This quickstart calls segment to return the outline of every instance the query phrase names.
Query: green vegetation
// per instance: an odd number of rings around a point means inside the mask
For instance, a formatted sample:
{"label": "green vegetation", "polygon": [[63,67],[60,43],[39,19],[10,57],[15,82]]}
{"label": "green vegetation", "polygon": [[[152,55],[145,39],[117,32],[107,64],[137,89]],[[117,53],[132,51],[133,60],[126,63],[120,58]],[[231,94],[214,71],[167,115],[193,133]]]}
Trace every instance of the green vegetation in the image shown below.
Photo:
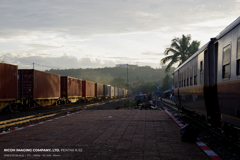
{"label": "green vegetation", "polygon": [[169,56],[168,56],[162,59],[161,60],[161,64],[165,64],[170,61],[170,63],[168,63],[167,67],[165,71],[165,72],[169,72],[173,64],[178,63],[179,63],[179,66],[198,50],[200,45],[200,41],[195,40],[190,43],[191,37],[191,35],[186,35],[188,36],[182,35],[182,38],[174,38],[172,41],[170,48],[167,48],[165,51],[165,55],[167,55],[170,53],[174,54]]}
{"label": "green vegetation", "polygon": [[161,80],[154,82],[145,82],[147,83],[143,82],[139,83],[139,85],[133,87],[130,89],[134,92],[133,93],[137,94],[141,92],[144,93],[151,93],[152,91],[156,91],[158,86],[161,84],[161,85],[158,90],[161,92],[162,91],[164,91],[169,90],[169,89],[172,85],[173,81],[173,77],[172,79],[171,76],[167,74],[165,74],[164,78],[161,79]]}
{"label": "green vegetation", "polygon": [[163,79],[163,82],[161,87],[158,89],[161,91],[165,91],[169,89],[172,85],[173,81],[173,77],[172,79],[167,73]]}
{"label": "green vegetation", "polygon": [[[56,70],[50,69],[52,70],[47,70],[46,72],[57,74],[63,76],[68,76],[86,80],[95,82],[103,84],[107,84],[115,86],[121,88],[127,88],[127,68],[123,67],[115,67],[113,68],[108,68],[88,69],[74,69]],[[165,67],[164,67],[160,69],[155,69],[148,66],[143,66],[145,67],[129,67],[128,69],[129,89],[133,90],[132,91],[132,94],[136,94],[140,92],[145,93],[151,92],[156,90],[158,85],[163,83],[163,79],[166,75],[164,71]],[[169,70],[170,75],[172,74],[175,68],[171,68],[170,72]]]}
{"label": "green vegetation", "polygon": [[128,86],[126,80],[120,77],[116,78],[114,78],[110,83],[110,85],[115,86],[121,88],[127,88]]}

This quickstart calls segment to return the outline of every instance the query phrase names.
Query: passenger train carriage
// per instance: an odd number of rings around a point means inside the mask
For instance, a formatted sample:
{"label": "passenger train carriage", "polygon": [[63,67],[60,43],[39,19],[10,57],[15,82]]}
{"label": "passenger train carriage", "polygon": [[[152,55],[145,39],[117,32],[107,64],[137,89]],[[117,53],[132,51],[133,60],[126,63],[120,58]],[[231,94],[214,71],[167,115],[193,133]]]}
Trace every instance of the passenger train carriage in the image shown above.
{"label": "passenger train carriage", "polygon": [[197,114],[209,124],[216,127],[220,127],[227,132],[231,129],[240,129],[240,17],[239,17],[214,38],[213,38],[186,61],[174,71],[174,93],[176,96],[177,106],[182,110]]}

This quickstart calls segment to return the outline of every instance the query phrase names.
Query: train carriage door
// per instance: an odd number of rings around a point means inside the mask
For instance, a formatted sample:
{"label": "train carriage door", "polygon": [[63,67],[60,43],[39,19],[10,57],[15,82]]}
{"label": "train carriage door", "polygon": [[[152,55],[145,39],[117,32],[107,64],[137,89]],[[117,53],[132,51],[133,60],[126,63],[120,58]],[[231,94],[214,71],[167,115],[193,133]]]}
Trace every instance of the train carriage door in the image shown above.
{"label": "train carriage door", "polygon": [[180,86],[181,88],[180,84],[181,86],[181,74],[179,73],[179,69],[176,73],[177,74],[176,77],[176,83],[177,87],[176,90],[178,91],[174,91],[175,93],[174,92],[175,95],[176,103],[179,110],[181,109],[181,101],[179,91]]}
{"label": "train carriage door", "polygon": [[204,96],[207,113],[207,121],[213,126],[219,127],[220,125],[220,112],[218,103],[217,88],[217,75],[218,51],[218,45],[216,42],[214,45],[214,43],[216,39],[211,39],[210,43],[209,43],[207,51],[204,52]]}

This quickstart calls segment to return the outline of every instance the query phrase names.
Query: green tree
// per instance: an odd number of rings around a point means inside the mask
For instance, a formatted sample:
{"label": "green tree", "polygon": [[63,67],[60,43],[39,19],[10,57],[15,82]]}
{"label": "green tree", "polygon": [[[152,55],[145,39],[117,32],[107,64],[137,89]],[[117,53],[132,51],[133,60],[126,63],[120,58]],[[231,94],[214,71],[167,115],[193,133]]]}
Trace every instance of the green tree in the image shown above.
{"label": "green tree", "polygon": [[128,86],[126,80],[120,77],[116,78],[114,78],[110,83],[111,85],[116,87],[123,88],[127,88]]}
{"label": "green tree", "polygon": [[144,94],[154,92],[152,91],[156,91],[158,82],[144,82],[142,83],[138,86],[137,86],[130,88],[132,90],[133,94],[139,94],[141,92]]}
{"label": "green tree", "polygon": [[160,90],[163,91],[169,90],[169,89],[172,85],[173,80],[167,73],[163,79],[162,84],[162,88],[161,86]]}
{"label": "green tree", "polygon": [[[165,72],[169,72],[173,64],[178,63],[179,63],[178,67],[179,66],[198,50],[200,45],[200,41],[195,40],[190,43],[191,39],[191,35],[186,35],[188,36],[182,35],[182,38],[174,38],[172,41],[170,48],[166,48],[165,52],[164,53],[165,55],[169,55],[169,56],[165,57],[166,58],[161,59],[161,63],[162,65],[167,63],[168,62],[169,62],[165,70]],[[170,53],[173,55],[171,55],[168,54]]]}
{"label": "green tree", "polygon": [[105,84],[107,85],[111,83],[111,79],[108,78],[108,77],[104,77],[102,78],[98,78],[97,81],[98,83]]}

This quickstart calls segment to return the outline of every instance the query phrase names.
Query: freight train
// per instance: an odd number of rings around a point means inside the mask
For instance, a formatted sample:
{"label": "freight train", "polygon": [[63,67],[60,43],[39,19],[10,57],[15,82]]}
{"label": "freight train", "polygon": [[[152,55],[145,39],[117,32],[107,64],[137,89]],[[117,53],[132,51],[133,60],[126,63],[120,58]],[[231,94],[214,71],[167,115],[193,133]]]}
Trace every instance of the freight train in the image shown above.
{"label": "freight train", "polygon": [[210,41],[202,47],[174,71],[173,75],[174,81],[174,92],[178,108],[182,110],[195,115],[202,119],[211,126],[221,128],[224,133],[229,137],[239,137],[240,121],[240,17],[239,17],[215,37],[210,39]]}
{"label": "freight train", "polygon": [[19,66],[5,63],[0,63],[0,112],[6,111],[17,110],[28,108],[43,106],[57,105],[69,103],[74,103],[84,101],[89,101],[105,99],[119,98],[124,97],[131,96],[131,90],[127,90],[123,88],[114,87],[114,86],[97,83],[88,81],[66,76],[62,76],[32,69],[18,69]]}

